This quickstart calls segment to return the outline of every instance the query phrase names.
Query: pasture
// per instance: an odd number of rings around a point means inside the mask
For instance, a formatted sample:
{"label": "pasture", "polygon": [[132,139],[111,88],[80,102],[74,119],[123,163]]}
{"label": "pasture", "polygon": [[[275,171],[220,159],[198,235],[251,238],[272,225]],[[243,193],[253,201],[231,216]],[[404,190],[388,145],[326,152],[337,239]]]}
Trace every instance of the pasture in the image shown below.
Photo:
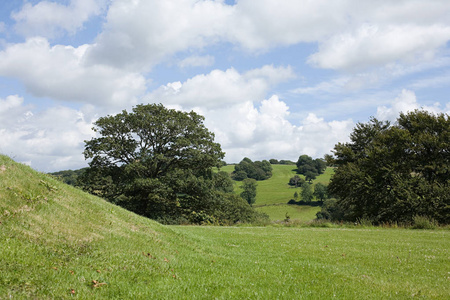
{"label": "pasture", "polygon": [[428,299],[447,299],[450,292],[449,278],[450,234],[449,229],[427,230],[416,230],[396,228],[343,228],[286,227],[280,226],[254,227],[248,225],[239,227],[164,226],[153,221],[136,215],[103,200],[66,185],[47,175],[38,173],[0,155],[0,299],[283,299],[412,299],[418,297]]}
{"label": "pasture", "polygon": [[[254,206],[257,210],[268,214],[271,220],[284,220],[286,213],[290,216],[291,220],[310,221],[316,217],[315,215],[320,209],[319,207],[287,205],[288,201],[293,198],[295,192],[301,194],[301,188],[294,188],[288,184],[290,178],[296,175],[296,165],[278,165],[273,165],[272,177],[267,180],[258,181],[256,201]],[[317,183],[328,184],[334,171],[334,168],[327,168],[324,173],[317,177],[313,182],[313,186]],[[234,171],[234,165],[227,165],[220,170],[230,173]],[[240,187],[241,182],[235,182],[235,190],[237,194],[242,191]],[[303,174],[299,176],[304,178]]]}

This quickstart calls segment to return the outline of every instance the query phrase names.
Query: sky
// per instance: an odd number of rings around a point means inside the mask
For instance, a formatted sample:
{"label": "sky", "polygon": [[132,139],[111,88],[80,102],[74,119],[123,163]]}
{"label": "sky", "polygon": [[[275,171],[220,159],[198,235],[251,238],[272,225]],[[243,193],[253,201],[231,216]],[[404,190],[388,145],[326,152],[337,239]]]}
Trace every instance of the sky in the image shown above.
{"label": "sky", "polygon": [[350,132],[358,122],[367,122],[372,116],[382,120],[395,121],[400,112],[423,109],[436,113],[450,114],[450,1],[392,0],[363,1],[359,0],[238,0],[234,1],[192,0],[12,0],[0,2],[0,152],[43,172],[82,168],[87,166],[83,153],[85,142],[96,136],[91,127],[99,117],[115,114],[141,103],[162,103],[167,107],[187,111],[193,110],[205,117],[205,124],[226,153],[225,160],[229,163],[239,162],[244,157],[256,160],[276,158],[296,161],[302,153],[317,158],[330,153],[336,143],[348,141]]}

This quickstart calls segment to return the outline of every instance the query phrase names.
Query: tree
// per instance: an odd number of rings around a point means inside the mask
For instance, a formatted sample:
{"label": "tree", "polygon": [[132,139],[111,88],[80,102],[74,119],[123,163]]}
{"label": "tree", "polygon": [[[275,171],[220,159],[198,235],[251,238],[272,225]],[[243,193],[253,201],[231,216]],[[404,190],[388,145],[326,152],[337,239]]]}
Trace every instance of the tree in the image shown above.
{"label": "tree", "polygon": [[248,179],[243,180],[243,185],[241,186],[243,190],[240,195],[242,198],[248,202],[248,204],[252,206],[255,202],[256,198],[256,193],[257,183],[255,179],[248,178]]}
{"label": "tree", "polygon": [[300,187],[302,188],[301,193],[302,200],[306,203],[311,203],[314,196],[313,193],[313,191],[310,184],[309,183],[305,183]]}
{"label": "tree", "polygon": [[194,112],[184,112],[165,108],[161,103],[135,106],[131,112],[123,111],[117,115],[102,117],[95,122],[95,130],[99,136],[86,142],[84,154],[86,159],[91,160],[82,180],[84,188],[137,213],[152,218],[162,220],[169,218],[174,219],[189,215],[193,211],[203,211],[210,215],[214,212],[222,194],[231,191],[230,184],[223,173],[213,175],[212,168],[220,166],[224,155],[219,144],[214,142],[214,136],[203,124],[204,118]]}
{"label": "tree", "polygon": [[249,158],[245,157],[239,164],[235,165],[235,169],[232,174],[233,179],[239,181],[243,180],[247,178],[252,178],[256,180],[264,180],[270,178],[272,175],[272,167],[269,161],[265,160],[252,162]]}
{"label": "tree", "polygon": [[313,180],[319,175],[323,173],[326,168],[326,162],[322,159],[317,159],[313,160],[310,156],[306,155],[301,155],[298,160],[296,166],[297,164],[297,173],[305,175],[307,181],[311,182]]}
{"label": "tree", "polygon": [[308,171],[304,174],[305,176],[305,180],[309,182],[309,183],[313,182],[311,181],[317,178],[316,177],[318,174],[312,171]]}
{"label": "tree", "polygon": [[326,199],[328,198],[327,187],[327,186],[321,183],[317,183],[314,188],[314,195],[318,200],[322,202]]}
{"label": "tree", "polygon": [[288,184],[295,187],[300,187],[305,181],[304,179],[297,175],[293,176],[295,177],[291,177]]}
{"label": "tree", "polygon": [[390,222],[412,222],[417,215],[434,219],[442,223],[450,223],[450,121],[448,115],[440,114],[435,115],[425,111],[416,110],[407,114],[401,114],[395,125],[372,118],[367,124],[358,124],[350,136],[350,142],[336,145],[330,162],[337,167],[330,183],[329,190],[333,195],[338,197],[336,204],[342,213],[342,219],[353,221],[366,217],[375,223]]}

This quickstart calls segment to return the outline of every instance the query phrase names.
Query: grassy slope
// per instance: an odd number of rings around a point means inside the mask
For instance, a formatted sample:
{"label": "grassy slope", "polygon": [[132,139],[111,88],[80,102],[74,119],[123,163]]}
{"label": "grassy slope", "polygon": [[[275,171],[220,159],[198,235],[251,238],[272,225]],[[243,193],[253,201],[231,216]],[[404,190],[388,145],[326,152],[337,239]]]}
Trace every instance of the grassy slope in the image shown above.
{"label": "grassy slope", "polygon": [[450,292],[448,281],[448,261],[450,245],[449,231],[416,231],[401,229],[361,229],[257,227],[167,227],[136,215],[59,182],[46,175],[37,173],[0,155],[0,299],[44,298],[117,299],[308,299],[327,298],[354,299],[411,298],[415,296],[444,300]]}
{"label": "grassy slope", "polygon": [[[301,193],[301,188],[294,188],[288,185],[289,179],[297,174],[295,165],[272,165],[273,169],[273,175],[270,179],[262,181],[258,181],[257,196],[255,204],[256,209],[265,213],[273,220],[283,220],[287,212],[293,221],[294,220],[309,221],[315,218],[316,213],[321,209],[318,207],[287,205],[287,202],[292,199],[295,192]],[[331,176],[334,171],[332,168],[327,168],[325,172],[314,180],[313,184],[319,183],[328,184]],[[222,168],[221,170],[231,173],[234,169],[234,165],[229,165]],[[236,182],[235,186],[237,192],[240,193],[240,183]]]}

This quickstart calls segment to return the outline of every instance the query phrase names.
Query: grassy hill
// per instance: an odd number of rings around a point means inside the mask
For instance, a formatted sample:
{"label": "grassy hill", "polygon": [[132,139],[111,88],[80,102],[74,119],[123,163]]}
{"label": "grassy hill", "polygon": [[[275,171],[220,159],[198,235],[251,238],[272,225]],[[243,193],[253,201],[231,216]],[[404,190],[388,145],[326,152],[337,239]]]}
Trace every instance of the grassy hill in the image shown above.
{"label": "grassy hill", "polygon": [[[286,212],[292,220],[308,221],[313,220],[320,209],[319,207],[287,205],[287,202],[292,199],[295,192],[301,193],[301,188],[294,188],[288,185],[289,179],[295,175],[297,175],[295,165],[272,165],[273,169],[273,175],[270,179],[262,181],[258,181],[257,194],[256,200],[254,207],[259,211],[261,211],[269,215],[272,220],[281,220],[285,219]],[[334,170],[333,168],[327,168],[325,172],[313,181],[313,186],[319,182],[327,185]],[[229,173],[234,172],[234,165],[228,165],[220,169]],[[240,182],[236,182],[235,186],[237,193],[241,193]]]}
{"label": "grassy hill", "polygon": [[343,228],[234,227],[164,226],[134,214],[60,182],[47,175],[41,174],[0,155],[0,299],[248,299],[357,299],[414,298],[445,299],[450,293],[448,269],[450,238],[448,230],[420,230],[369,228],[365,229]]}

